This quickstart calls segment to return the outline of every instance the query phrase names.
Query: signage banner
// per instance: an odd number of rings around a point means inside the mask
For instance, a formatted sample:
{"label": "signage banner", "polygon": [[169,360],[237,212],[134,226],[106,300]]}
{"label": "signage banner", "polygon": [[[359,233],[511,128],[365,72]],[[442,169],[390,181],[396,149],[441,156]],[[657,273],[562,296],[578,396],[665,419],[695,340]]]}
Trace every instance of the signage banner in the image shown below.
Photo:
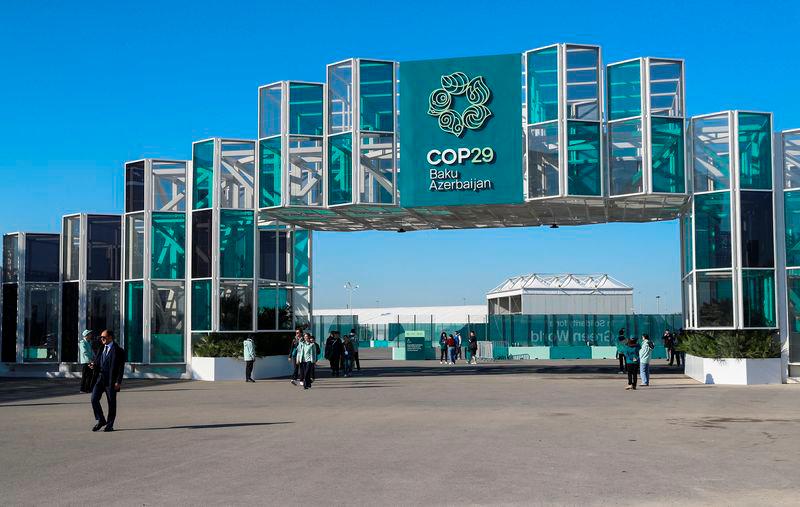
{"label": "signage banner", "polygon": [[404,333],[405,343],[405,360],[426,360],[426,340],[424,331],[407,331]]}
{"label": "signage banner", "polygon": [[521,59],[520,54],[404,62],[400,63],[400,206],[405,207],[446,206],[492,204],[517,204],[523,202],[522,118]]}

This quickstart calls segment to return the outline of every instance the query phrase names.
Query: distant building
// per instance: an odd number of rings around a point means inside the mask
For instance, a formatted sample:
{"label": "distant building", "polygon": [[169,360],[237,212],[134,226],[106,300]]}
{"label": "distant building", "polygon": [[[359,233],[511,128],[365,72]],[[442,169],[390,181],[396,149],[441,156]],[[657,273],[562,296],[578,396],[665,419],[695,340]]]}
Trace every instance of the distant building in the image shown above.
{"label": "distant building", "polygon": [[633,313],[633,288],[605,274],[528,274],[507,279],[486,295],[489,315],[526,314],[524,315],[555,314],[589,314],[622,315]]}

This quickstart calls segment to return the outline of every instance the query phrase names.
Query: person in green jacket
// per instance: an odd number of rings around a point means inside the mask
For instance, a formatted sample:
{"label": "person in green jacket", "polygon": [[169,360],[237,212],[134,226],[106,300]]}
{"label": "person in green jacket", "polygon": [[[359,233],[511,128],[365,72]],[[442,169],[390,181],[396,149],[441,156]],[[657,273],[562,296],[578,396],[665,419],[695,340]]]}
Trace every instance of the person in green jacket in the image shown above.
{"label": "person in green jacket", "polygon": [[246,382],[255,382],[252,378],[252,373],[254,365],[255,357],[255,347],[254,342],[251,336],[249,336],[244,340],[243,347],[243,357],[246,364]]}
{"label": "person in green jacket", "polygon": [[639,370],[639,355],[641,347],[635,337],[631,337],[622,348],[622,353],[624,356],[626,364],[628,380],[628,384],[625,390],[636,390],[638,370]]}
{"label": "person in green jacket", "polygon": [[298,349],[300,345],[304,339],[302,333],[300,329],[295,329],[295,335],[292,342],[290,351],[288,359],[293,366],[293,371],[290,382],[294,385],[296,385],[299,378],[300,373],[299,368],[300,364],[297,360],[297,355]]}
{"label": "person in green jacket", "polygon": [[301,382],[305,390],[310,388],[312,384],[314,375],[314,367],[318,358],[317,347],[313,336],[309,333],[305,333],[304,337],[304,341],[300,342],[297,352],[297,361],[300,365],[303,379]]}
{"label": "person in green jacket", "polygon": [[649,369],[652,356],[652,352],[655,346],[654,342],[650,338],[648,334],[643,334],[643,342],[641,346],[639,356],[640,362],[641,386],[649,386],[650,373]]}
{"label": "person in green jacket", "polygon": [[80,392],[85,393],[90,393],[92,389],[93,371],[89,366],[89,364],[93,359],[94,355],[92,338],[93,338],[92,330],[83,330],[82,337],[79,341],[78,348],[78,363],[82,365],[82,376]]}
{"label": "person in green jacket", "polygon": [[616,355],[619,361],[619,373],[625,373],[626,369],[625,364],[625,357],[623,351],[626,341],[625,333],[624,329],[620,329],[618,335],[617,340],[616,351]]}

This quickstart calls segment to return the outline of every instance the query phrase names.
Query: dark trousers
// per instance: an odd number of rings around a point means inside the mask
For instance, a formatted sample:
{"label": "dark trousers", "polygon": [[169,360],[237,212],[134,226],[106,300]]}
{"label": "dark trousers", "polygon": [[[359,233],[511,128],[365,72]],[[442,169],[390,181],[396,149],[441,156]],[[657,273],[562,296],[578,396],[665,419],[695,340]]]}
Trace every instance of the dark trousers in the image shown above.
{"label": "dark trousers", "polygon": [[340,358],[338,357],[333,357],[329,359],[332,372],[332,375],[337,376],[339,376],[340,368]]}
{"label": "dark trousers", "polygon": [[627,368],[628,384],[632,386],[635,390],[637,383],[637,378],[639,367],[639,365],[635,363],[628,363]]}
{"label": "dark trousers", "polygon": [[300,378],[300,364],[295,361],[294,362],[294,368],[292,376],[292,380],[299,380]]}
{"label": "dark trousers", "polygon": [[[359,355],[358,351],[355,351],[353,355],[353,359],[354,359],[357,370],[360,371],[361,368],[360,367]],[[352,368],[351,366],[351,370],[352,372]]]}
{"label": "dark trousers", "polygon": [[[107,425],[113,427],[116,415],[116,399],[117,393],[112,384],[107,384],[101,375],[100,375],[92,391],[91,402],[96,421],[107,421]],[[100,401],[103,393],[105,393],[108,405],[108,418],[105,418],[103,412]]]}
{"label": "dark trousers", "polygon": [[625,371],[625,362],[624,355],[618,353],[619,365],[619,370],[620,372]]}
{"label": "dark trousers", "polygon": [[84,364],[82,370],[81,386],[80,388],[81,392],[88,393],[92,391],[93,369],[89,368],[88,364]]}
{"label": "dark trousers", "polygon": [[248,360],[250,361],[246,361],[246,380],[251,380],[252,378],[252,373],[254,365],[254,360]]}
{"label": "dark trousers", "polygon": [[303,379],[304,384],[304,388],[310,387],[313,381],[314,371],[314,363],[310,362],[303,362],[301,368]]}
{"label": "dark trousers", "polygon": [[440,354],[440,362],[443,362],[450,359],[447,358],[447,350],[446,346],[441,346],[440,349],[441,353]]}
{"label": "dark trousers", "polygon": [[675,358],[675,351],[674,349],[670,347],[668,350],[669,361],[669,365],[672,366]]}

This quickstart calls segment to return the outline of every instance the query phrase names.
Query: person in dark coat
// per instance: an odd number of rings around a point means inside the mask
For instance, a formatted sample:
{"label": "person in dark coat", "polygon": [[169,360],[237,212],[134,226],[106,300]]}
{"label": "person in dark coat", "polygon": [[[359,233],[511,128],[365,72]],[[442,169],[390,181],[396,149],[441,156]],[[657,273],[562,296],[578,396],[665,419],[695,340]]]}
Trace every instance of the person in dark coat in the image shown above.
{"label": "person in dark coat", "polygon": [[342,342],[337,331],[332,331],[326,341],[324,358],[329,359],[332,375],[337,378],[340,374],[340,364],[343,348]]}
{"label": "person in dark coat", "polygon": [[[90,364],[96,378],[92,391],[91,402],[97,424],[91,430],[95,432],[105,427],[104,432],[114,431],[114,424],[116,416],[116,397],[121,388],[121,384],[123,379],[126,351],[115,343],[113,332],[105,329],[99,337],[103,346],[98,352]],[[108,419],[104,415],[100,400],[105,392],[108,406]]]}

